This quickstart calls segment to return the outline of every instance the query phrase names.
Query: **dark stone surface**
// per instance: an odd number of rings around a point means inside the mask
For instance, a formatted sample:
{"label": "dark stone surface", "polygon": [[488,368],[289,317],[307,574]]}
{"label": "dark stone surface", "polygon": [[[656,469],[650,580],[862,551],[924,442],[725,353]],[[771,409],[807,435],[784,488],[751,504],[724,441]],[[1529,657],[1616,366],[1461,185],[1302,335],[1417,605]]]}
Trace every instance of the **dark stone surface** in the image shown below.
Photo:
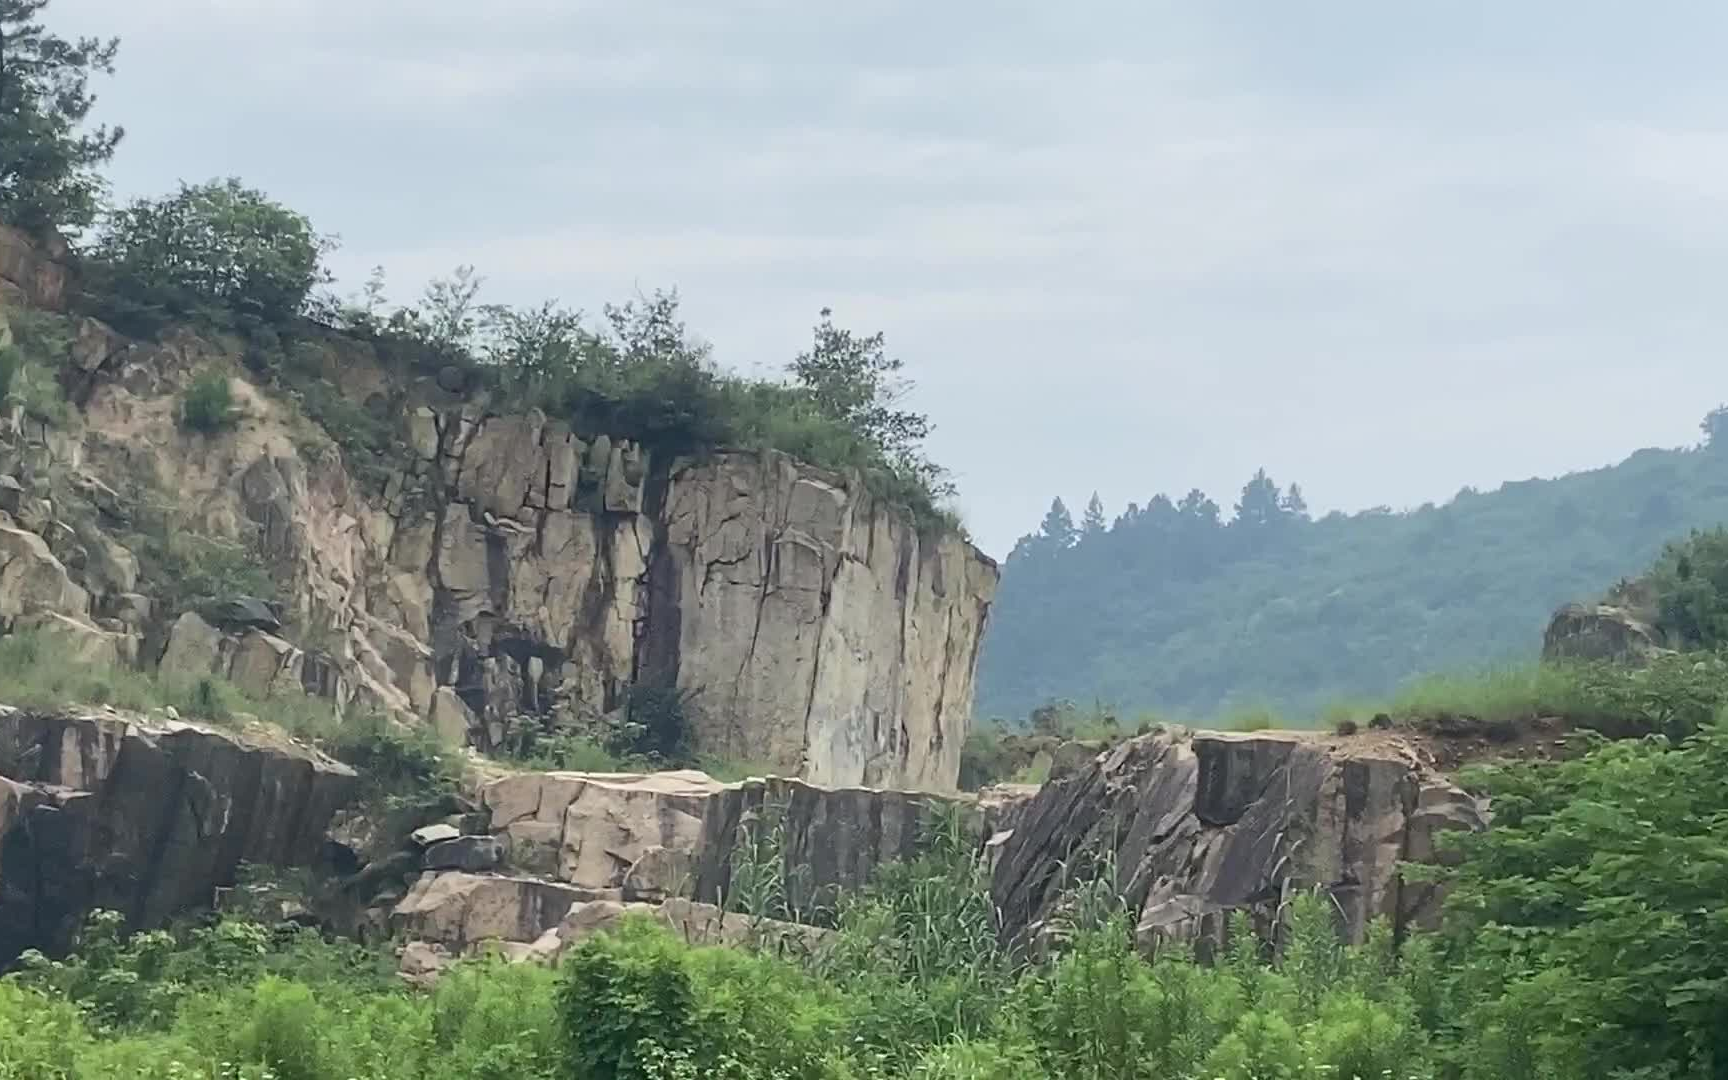
{"label": "dark stone surface", "polygon": [[96,906],[121,911],[133,927],[158,926],[180,911],[210,906],[217,886],[231,884],[240,862],[293,866],[314,864],[323,854],[329,819],[356,794],[358,779],[349,768],[298,746],[272,744],[189,725],[150,723],[113,714],[7,712],[0,715],[0,910],[0,964],[26,948],[63,949],[85,914]]}

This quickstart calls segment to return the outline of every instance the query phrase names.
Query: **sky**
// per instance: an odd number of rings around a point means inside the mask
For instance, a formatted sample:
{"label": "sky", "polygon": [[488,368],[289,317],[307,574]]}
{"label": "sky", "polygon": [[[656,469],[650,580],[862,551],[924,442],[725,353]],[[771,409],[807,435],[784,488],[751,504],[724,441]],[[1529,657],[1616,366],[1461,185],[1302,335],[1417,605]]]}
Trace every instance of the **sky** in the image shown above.
{"label": "sky", "polygon": [[631,0],[53,0],[47,18],[59,31],[120,35],[119,73],[100,86],[99,116],[129,128],[109,175],[121,198],[236,174],[342,239],[332,264],[349,290],[380,264],[398,302],[462,263],[477,266],[489,302],[561,301],[588,310],[656,288],[678,288],[689,324],[729,367],[771,374],[807,345],[820,308],[860,333],[880,330],[917,384],[911,402],[935,421],[929,452],[956,474],[963,518],[980,546],[1000,558],[1060,494],[1076,512],[1095,489],[1108,510],[1198,486],[1227,506],[1256,467],[1300,484],[1316,512],[1444,501],[1460,489],[1608,464],[1643,446],[1694,443],[1700,417],[1728,397],[1728,65],[1728,4],[1695,0],[1644,6],[1586,0],[1316,0],[1076,0],[1067,4]]}

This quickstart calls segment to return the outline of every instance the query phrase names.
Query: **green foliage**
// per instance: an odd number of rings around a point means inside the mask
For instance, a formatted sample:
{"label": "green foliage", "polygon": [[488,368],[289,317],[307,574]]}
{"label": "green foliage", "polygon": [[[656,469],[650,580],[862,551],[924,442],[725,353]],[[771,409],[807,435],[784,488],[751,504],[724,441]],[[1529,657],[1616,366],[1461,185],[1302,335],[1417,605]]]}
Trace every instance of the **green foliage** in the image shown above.
{"label": "green foliage", "polygon": [[274,723],[294,735],[312,739],[324,737],[337,727],[332,704],[297,694],[276,695],[262,701],[251,699],[230,683],[213,677],[181,678],[92,664],[74,658],[48,638],[30,631],[0,637],[0,700],[17,707],[52,709],[72,704],[107,705],[140,712],[171,705],[186,718],[230,725],[243,713]]}
{"label": "green foliage", "polygon": [[157,200],[140,199],[112,213],[88,255],[96,295],[109,295],[130,306],[124,311],[106,312],[130,329],[147,328],[148,316],[175,318],[199,315],[227,322],[239,317],[279,325],[299,313],[315,286],[328,278],[321,261],[333,245],[316,233],[308,219],[232,178],[194,186],[182,184],[177,193]]}
{"label": "green foliage", "polygon": [[0,220],[37,232],[53,229],[74,232],[93,223],[104,186],[95,169],[109,160],[122,136],[121,128],[83,127],[96,101],[88,86],[92,74],[112,74],[118,41],[89,38],[66,40],[48,32],[37,19],[49,0],[0,0]]}
{"label": "green foliage", "polygon": [[525,309],[479,303],[482,279],[464,266],[451,278],[432,282],[419,304],[383,314],[383,277],[376,271],[362,296],[345,303],[325,302],[322,318],[334,326],[374,341],[385,356],[404,354],[410,366],[456,368],[470,385],[498,390],[497,405],[522,409],[536,407],[568,419],[575,430],[631,439],[668,453],[698,452],[717,448],[778,449],[822,468],[858,472],[872,493],[910,510],[921,524],[955,528],[958,524],[940,504],[953,492],[942,471],[922,457],[918,447],[929,426],[922,417],[892,407],[905,388],[898,361],[885,358],[880,334],[865,338],[836,327],[825,312],[812,348],[793,362],[795,384],[733,375],[715,365],[710,346],[687,331],[676,292],[659,291],[619,305],[605,305],[596,320],[551,301]]}
{"label": "green foliage", "polygon": [[668,935],[644,925],[630,924],[617,938],[605,937],[584,942],[567,962],[568,974],[559,991],[558,1006],[564,1037],[563,1055],[573,1080],[652,1080],[644,1058],[645,1044],[667,1052],[692,1054],[703,1048],[703,1034],[695,990],[684,953]]}
{"label": "green foliage", "polygon": [[214,371],[205,371],[196,376],[181,397],[180,421],[183,428],[204,434],[212,434],[231,428],[237,424],[239,415],[234,405],[231,383],[227,375]]}
{"label": "green foliage", "polygon": [[1660,625],[1675,636],[1680,643],[1691,647],[1720,648],[1728,644],[1728,528],[1695,531],[1684,541],[1669,544],[1650,576]]}
{"label": "green foliage", "polygon": [[69,416],[69,407],[57,378],[68,343],[63,321],[53,316],[23,311],[6,312],[6,321],[13,326],[15,345],[0,347],[0,404],[20,408],[25,416],[51,427],[64,426]]}
{"label": "green foliage", "polygon": [[1447,909],[1448,991],[1460,1005],[1448,1032],[1468,1078],[1508,1076],[1629,1077],[1714,1076],[1728,1064],[1728,902],[1728,731],[1712,723],[1681,744],[1661,737],[1603,744],[1584,757],[1554,766],[1506,765],[1479,771],[1475,779],[1494,800],[1494,828],[1458,841],[1464,856]]}
{"label": "green foliage", "polygon": [[[1128,712],[1144,709],[1202,721],[1260,701],[1305,727],[1332,701],[1384,699],[1426,672],[1479,670],[1535,658],[1549,616],[1562,604],[1599,595],[1603,584],[1637,575],[1656,561],[1671,537],[1728,522],[1728,484],[1718,449],[1644,450],[1611,467],[1548,480],[1509,483],[1492,492],[1465,491],[1438,507],[1306,518],[1287,487],[1279,487],[1277,516],[1271,516],[1271,491],[1252,481],[1242,496],[1247,514],[1231,521],[1199,492],[1177,501],[1161,496],[1119,514],[1104,532],[1086,537],[1060,505],[1009,555],[979,662],[978,715],[1018,721],[1044,701],[1097,696]],[[1702,540],[1700,568],[1668,616],[1692,639],[1709,644],[1722,542]]]}

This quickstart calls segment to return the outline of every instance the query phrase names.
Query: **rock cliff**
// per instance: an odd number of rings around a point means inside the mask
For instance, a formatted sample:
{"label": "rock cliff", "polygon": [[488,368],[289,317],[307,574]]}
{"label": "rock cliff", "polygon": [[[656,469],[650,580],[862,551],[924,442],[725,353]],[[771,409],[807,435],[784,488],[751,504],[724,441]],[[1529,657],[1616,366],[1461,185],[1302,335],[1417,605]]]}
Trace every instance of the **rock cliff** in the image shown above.
{"label": "rock cliff", "polygon": [[[623,707],[634,686],[676,695],[695,751],[752,761],[820,783],[950,790],[956,782],[979,645],[998,576],[995,564],[958,536],[924,527],[868,492],[859,478],[816,470],[775,452],[716,451],[691,457],[581,431],[539,413],[500,413],[451,370],[404,376],[387,369],[372,346],[330,334],[300,345],[294,362],[319,370],[348,399],[322,412],[393,433],[370,460],[342,450],[289,395],[261,390],[244,343],[172,331],[153,342],[133,341],[88,318],[67,321],[55,342],[60,382],[77,407],[51,424],[16,410],[0,429],[0,620],[57,635],[91,658],[229,678],[259,696],[291,688],[433,726],[449,741],[496,749],[523,728],[590,728]],[[244,543],[277,582],[281,605],[235,619],[161,604],[128,544],[141,504],[167,507],[177,528]],[[0,302],[55,308],[69,289],[65,267],[0,227]],[[178,425],[178,401],[195,376],[207,371],[227,376],[241,417],[233,431],[201,436]]]}
{"label": "rock cliff", "polygon": [[31,713],[8,709],[0,713],[0,965],[27,948],[64,948],[86,913],[99,906],[124,913],[134,925],[154,926],[183,910],[210,906],[216,887],[231,884],[241,862],[305,867],[319,858],[331,816],[356,795],[357,776],[347,767],[265,731],[238,735],[172,721],[104,712]]}
{"label": "rock cliff", "polygon": [[1397,930],[1429,922],[1438,911],[1434,886],[1403,883],[1397,864],[1435,859],[1435,835],[1449,828],[1484,828],[1487,809],[1420,761],[1412,749],[1395,738],[1328,739],[1306,734],[1267,732],[1245,735],[1189,732],[1179,729],[1142,736],[1110,749],[1076,774],[1052,781],[1016,814],[1011,834],[998,838],[992,892],[1009,936],[1034,937],[1056,911],[1066,886],[1114,867],[1114,888],[1136,915],[1141,940],[1220,941],[1230,912],[1247,911],[1266,929],[1293,890],[1318,887],[1333,897],[1347,937],[1359,939],[1370,920],[1385,916]]}

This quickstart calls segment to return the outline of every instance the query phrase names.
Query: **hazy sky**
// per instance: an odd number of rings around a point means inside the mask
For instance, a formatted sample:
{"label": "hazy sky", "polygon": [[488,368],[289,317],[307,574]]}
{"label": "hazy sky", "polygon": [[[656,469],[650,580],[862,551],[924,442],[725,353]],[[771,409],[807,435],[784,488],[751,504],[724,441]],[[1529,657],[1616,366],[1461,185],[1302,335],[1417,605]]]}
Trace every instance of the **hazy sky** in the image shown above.
{"label": "hazy sky", "polygon": [[121,35],[120,75],[104,84],[101,114],[131,130],[111,173],[124,196],[233,173],[303,211],[344,242],[336,263],[351,287],[380,262],[399,301],[460,262],[478,265],[494,302],[558,297],[586,309],[661,285],[680,289],[691,325],[734,367],[776,368],[803,347],[821,306],[857,330],[882,330],[920,384],[915,401],[937,422],[932,454],[957,472],[965,517],[983,547],[1001,556],[1059,492],[1077,510],[1095,487],[1110,509],[1200,485],[1226,505],[1255,466],[1301,482],[1316,510],[1442,501],[1460,488],[1605,464],[1640,446],[1691,443],[1701,414],[1728,396],[1728,69],[1721,62],[1728,7],[1715,0],[1655,5],[1549,0],[988,3],[502,0],[54,0],[48,15],[62,29]]}

